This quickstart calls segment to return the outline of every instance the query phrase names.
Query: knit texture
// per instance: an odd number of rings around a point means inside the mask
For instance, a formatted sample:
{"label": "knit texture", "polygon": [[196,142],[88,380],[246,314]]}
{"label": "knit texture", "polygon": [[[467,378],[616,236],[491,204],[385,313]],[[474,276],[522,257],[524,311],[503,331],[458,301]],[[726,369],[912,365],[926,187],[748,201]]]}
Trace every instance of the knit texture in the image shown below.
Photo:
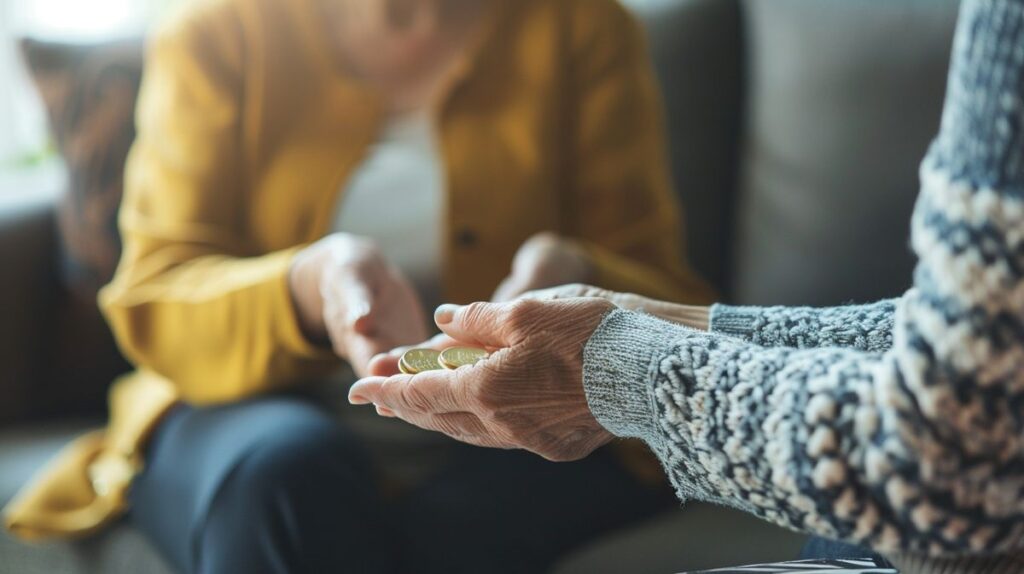
{"label": "knit texture", "polygon": [[[1024,260],[1024,0],[964,0],[954,46],[947,99],[940,131],[921,167],[921,191],[912,222],[912,246],[919,260],[912,289],[899,300],[843,310],[716,308],[711,321],[718,332],[706,333],[665,325],[641,314],[622,311],[609,314],[585,349],[584,382],[595,416],[614,433],[643,438],[660,458],[680,496],[728,504],[790,528],[906,556],[912,570],[924,556],[1017,552],[1024,532]],[[953,559],[917,571],[954,572],[962,563]],[[1016,571],[1008,559],[988,559],[990,572]]]}
{"label": "knit texture", "polygon": [[867,351],[888,351],[892,345],[892,331],[896,300],[887,300],[866,305],[825,308],[757,307],[738,307],[719,304],[712,306],[710,320],[711,331],[740,338],[764,347],[784,347],[811,348],[833,346],[847,347]]}

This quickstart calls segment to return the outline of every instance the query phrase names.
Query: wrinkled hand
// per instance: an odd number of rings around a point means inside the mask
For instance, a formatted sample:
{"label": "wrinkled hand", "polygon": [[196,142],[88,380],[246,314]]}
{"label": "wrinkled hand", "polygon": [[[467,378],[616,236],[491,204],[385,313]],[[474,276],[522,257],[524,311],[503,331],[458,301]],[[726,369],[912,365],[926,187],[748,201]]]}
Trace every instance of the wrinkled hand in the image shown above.
{"label": "wrinkled hand", "polygon": [[411,376],[371,377],[359,381],[350,389],[349,399],[355,404],[375,404],[384,416],[396,416],[419,427],[440,432],[469,444],[501,448],[523,448],[555,462],[581,459],[613,438],[595,419],[587,403],[582,382],[583,347],[613,304],[600,298],[579,298],[551,301],[521,300],[510,303],[475,303],[464,307],[441,306],[434,319],[446,335],[462,344],[486,348],[493,353],[475,366],[449,371],[430,371]]}
{"label": "wrinkled hand", "polygon": [[349,362],[358,375],[366,376],[372,356],[396,347],[424,340],[428,335],[425,312],[414,288],[396,267],[387,261],[371,241],[347,234],[334,234],[312,245],[297,255],[292,267],[289,283],[303,328],[312,339],[328,338],[334,351]]}
{"label": "wrinkled hand", "polygon": [[492,301],[499,302],[510,301],[529,291],[572,283],[586,282],[592,274],[590,263],[584,251],[571,242],[551,233],[540,233],[532,237],[521,246],[514,257],[510,275],[503,280],[492,297]]}
{"label": "wrinkled hand", "polygon": [[698,330],[709,331],[709,308],[705,306],[684,305],[657,300],[635,294],[615,292],[585,284],[570,284],[561,286],[528,292],[521,296],[525,299],[550,300],[584,297],[602,298],[623,309],[645,313]]}

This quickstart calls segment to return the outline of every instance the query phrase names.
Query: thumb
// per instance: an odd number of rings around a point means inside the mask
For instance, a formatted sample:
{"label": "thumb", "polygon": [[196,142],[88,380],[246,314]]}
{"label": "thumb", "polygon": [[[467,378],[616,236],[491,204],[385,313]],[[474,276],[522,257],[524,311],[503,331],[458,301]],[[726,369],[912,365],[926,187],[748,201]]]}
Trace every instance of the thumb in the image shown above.
{"label": "thumb", "polygon": [[437,325],[446,335],[462,343],[491,348],[502,348],[510,346],[513,342],[509,340],[506,322],[509,307],[516,303],[482,303],[478,302],[463,306],[447,304],[439,306],[435,312],[434,318]]}

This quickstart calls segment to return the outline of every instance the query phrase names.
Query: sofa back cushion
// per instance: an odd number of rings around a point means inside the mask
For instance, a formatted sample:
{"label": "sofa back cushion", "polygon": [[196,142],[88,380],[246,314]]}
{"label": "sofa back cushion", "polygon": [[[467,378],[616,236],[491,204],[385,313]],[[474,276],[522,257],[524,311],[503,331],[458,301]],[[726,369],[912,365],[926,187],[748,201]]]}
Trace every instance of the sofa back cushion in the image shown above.
{"label": "sofa back cushion", "polygon": [[739,136],[742,121],[743,44],[740,8],[737,0],[624,0],[642,22],[647,33],[652,58],[662,89],[674,182],[685,209],[685,242],[690,260],[696,269],[721,290],[728,284],[728,260],[732,249],[734,197]]}
{"label": "sofa back cushion", "polygon": [[67,286],[84,299],[93,300],[98,289],[111,278],[119,257],[121,245],[117,228],[117,213],[122,194],[124,164],[134,136],[133,114],[142,70],[142,41],[128,41],[96,45],[73,45],[24,40],[21,45],[27,67],[47,109],[52,133],[59,152],[67,165],[69,187],[59,206],[58,221],[62,250],[62,277]]}
{"label": "sofa back cushion", "polygon": [[739,203],[734,295],[739,302],[762,304],[835,304],[852,300],[864,301],[898,294],[910,285],[913,259],[908,246],[910,213],[918,188],[917,167],[938,127],[957,5],[957,0],[771,0],[744,0],[748,85],[741,189]]}

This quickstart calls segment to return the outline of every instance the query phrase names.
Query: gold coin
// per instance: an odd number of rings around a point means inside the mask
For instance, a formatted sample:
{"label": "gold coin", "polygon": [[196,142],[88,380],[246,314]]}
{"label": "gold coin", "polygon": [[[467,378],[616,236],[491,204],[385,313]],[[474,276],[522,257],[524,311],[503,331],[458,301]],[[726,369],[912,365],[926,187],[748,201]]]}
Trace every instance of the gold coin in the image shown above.
{"label": "gold coin", "polygon": [[438,358],[439,364],[445,368],[453,370],[463,366],[470,366],[487,357],[488,355],[486,351],[482,349],[465,347],[451,347],[441,352]]}
{"label": "gold coin", "polygon": [[399,362],[399,368],[403,373],[412,375],[431,370],[438,370],[441,368],[438,362],[440,352],[430,349],[417,348],[409,350],[403,354]]}

